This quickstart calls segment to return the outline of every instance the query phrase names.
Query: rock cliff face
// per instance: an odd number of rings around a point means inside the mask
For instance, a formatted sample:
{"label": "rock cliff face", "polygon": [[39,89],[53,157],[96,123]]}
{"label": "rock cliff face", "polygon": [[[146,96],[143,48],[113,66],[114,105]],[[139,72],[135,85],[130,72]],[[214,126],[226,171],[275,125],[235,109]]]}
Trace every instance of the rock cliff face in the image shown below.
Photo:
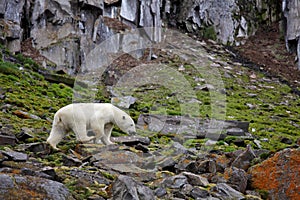
{"label": "rock cliff face", "polygon": [[300,5],[299,1],[295,0],[283,0],[282,5],[282,9],[284,16],[284,23],[285,37],[287,49],[291,52],[296,52],[297,54],[298,64],[298,68],[300,71],[300,38],[299,40],[300,34],[300,18],[299,20],[300,12]]}
{"label": "rock cliff face", "polygon": [[[30,1],[24,0],[16,1],[0,0],[0,25],[1,41],[13,52],[20,52],[22,42],[32,40],[32,46],[36,49],[45,57],[56,65],[58,69],[62,69],[71,74],[86,70],[84,67],[86,56],[95,46],[114,34],[128,30],[135,27],[160,27],[168,25],[180,27],[186,31],[208,38],[216,40],[224,44],[231,44],[238,45],[244,42],[249,36],[254,34],[258,26],[262,23],[269,23],[279,19],[281,15],[280,4],[276,1],[263,1],[253,0],[249,1],[239,0],[224,1],[220,0],[188,0],[180,1],[160,0],[142,1],[130,0],[81,0],[77,1],[57,0],[42,0]],[[286,36],[289,49],[293,49],[290,44],[296,44],[298,55],[300,50],[298,41],[299,33],[296,15],[299,7],[294,0],[285,0],[283,4],[283,10],[287,21]],[[152,33],[146,31],[151,40],[159,40],[159,31]],[[115,44],[122,46],[122,38]]]}

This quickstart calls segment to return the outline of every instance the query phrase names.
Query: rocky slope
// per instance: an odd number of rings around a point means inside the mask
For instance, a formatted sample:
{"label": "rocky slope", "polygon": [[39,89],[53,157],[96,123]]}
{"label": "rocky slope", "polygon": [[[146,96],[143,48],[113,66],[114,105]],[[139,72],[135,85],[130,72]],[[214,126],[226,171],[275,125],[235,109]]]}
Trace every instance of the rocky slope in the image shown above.
{"label": "rocky slope", "polygon": [[[58,199],[242,199],[297,199],[300,182],[297,178],[299,162],[299,96],[293,92],[292,88],[276,78],[246,67],[242,63],[232,60],[233,52],[211,41],[189,41],[188,37],[184,36],[172,45],[177,45],[185,40],[186,50],[197,44],[198,51],[194,54],[200,56],[203,63],[208,63],[206,70],[211,69],[212,73],[217,68],[225,87],[220,92],[226,95],[225,115],[217,115],[224,125],[221,134],[211,138],[209,130],[212,118],[212,98],[217,86],[197,70],[185,51],[176,51],[164,48],[152,52],[152,59],[143,58],[138,59],[128,54],[123,55],[117,59],[108,67],[97,87],[97,92],[93,100],[99,102],[108,102],[112,99],[117,103],[129,106],[128,111],[137,123],[138,135],[130,137],[125,136],[116,128],[113,133],[115,145],[108,146],[91,144],[81,144],[76,142],[73,134],[68,135],[59,146],[63,151],[55,152],[45,142],[51,128],[51,122],[55,111],[64,105],[78,99],[78,92],[80,88],[76,88],[76,80],[67,85],[65,80],[73,80],[65,75],[53,74],[22,55],[11,56],[2,48],[1,74],[1,108],[0,117],[1,135],[0,172],[1,180],[0,193],[1,199],[30,199],[35,198]],[[126,81],[126,72],[142,68],[146,71],[138,70],[138,77],[144,77],[157,71],[146,70],[145,64],[161,72],[155,75],[164,75],[163,70],[167,68],[168,76],[162,76],[165,83],[176,81],[172,76],[185,78],[172,84],[181,88],[179,91],[161,84],[154,78],[147,84],[134,88],[129,102],[115,93],[118,83]],[[185,108],[185,101],[180,92],[191,89],[194,94]],[[181,115],[183,111],[190,114],[195,114],[195,108],[199,109],[198,115]],[[86,93],[80,93],[83,100]]]}

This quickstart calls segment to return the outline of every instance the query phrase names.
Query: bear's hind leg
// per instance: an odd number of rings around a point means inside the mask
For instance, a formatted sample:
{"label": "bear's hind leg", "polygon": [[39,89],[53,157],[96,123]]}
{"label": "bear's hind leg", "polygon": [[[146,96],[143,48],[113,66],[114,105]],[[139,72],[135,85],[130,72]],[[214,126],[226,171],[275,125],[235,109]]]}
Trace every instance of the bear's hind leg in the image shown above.
{"label": "bear's hind leg", "polygon": [[48,142],[54,149],[59,150],[56,146],[63,138],[65,133],[63,129],[53,126],[49,136],[47,140],[47,144]]}
{"label": "bear's hind leg", "polygon": [[88,136],[87,134],[86,125],[84,124],[77,124],[75,128],[73,130],[76,136],[77,140],[84,143],[84,142],[88,142],[95,139],[95,136]]}

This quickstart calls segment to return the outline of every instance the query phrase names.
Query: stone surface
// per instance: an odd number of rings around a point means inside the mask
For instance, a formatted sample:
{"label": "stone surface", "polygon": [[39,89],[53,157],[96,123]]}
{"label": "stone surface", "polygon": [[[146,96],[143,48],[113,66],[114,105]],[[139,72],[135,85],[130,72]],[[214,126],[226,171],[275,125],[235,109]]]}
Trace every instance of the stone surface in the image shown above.
{"label": "stone surface", "polygon": [[[139,2],[132,0],[81,0],[77,2],[51,0],[25,1],[16,1],[0,0],[0,25],[6,28],[0,30],[4,43],[12,52],[19,52],[21,48],[21,43],[31,38],[33,47],[37,49],[43,56],[56,65],[57,69],[65,69],[70,74],[90,70],[86,63],[90,59],[87,55],[94,50],[95,44],[99,44],[111,36],[119,33],[115,28],[123,31],[127,29],[117,28],[126,25],[130,27],[162,27],[162,23],[179,26],[189,32],[197,33],[204,37],[217,40],[225,44],[242,44],[248,37],[254,33],[261,22],[267,23],[278,20],[279,12],[277,3],[271,3],[265,0],[261,1],[252,0],[246,4],[241,1],[225,1],[219,0],[197,1],[183,0],[185,1],[153,0],[149,1],[143,0]],[[300,45],[294,41],[299,35],[298,23],[296,18],[299,6],[296,0],[285,0],[283,4],[283,11],[288,25],[286,35],[288,46],[294,46],[300,53]],[[154,41],[160,41],[162,38],[160,29],[145,29],[144,31],[147,37]],[[119,47],[124,43],[122,37],[116,37],[113,44]]]}
{"label": "stone surface", "polygon": [[222,200],[233,199],[237,200],[241,200],[245,198],[243,194],[240,192],[235,190],[231,187],[225,183],[219,183],[210,190],[213,192],[213,196],[218,198]]}
{"label": "stone surface", "polygon": [[300,32],[300,22],[299,17],[300,13],[299,9],[300,5],[298,0],[283,0],[282,3],[282,9],[284,17],[284,24],[285,34],[286,46],[289,51],[298,53],[297,54],[298,60],[298,68],[300,71],[300,38],[299,40]]}
{"label": "stone surface", "polygon": [[248,176],[246,172],[242,169],[234,168],[236,167],[232,167],[230,168],[226,168],[224,174],[225,179],[226,179],[228,184],[229,184],[235,189],[241,192],[241,193],[245,193],[245,191],[247,187]]}
{"label": "stone surface", "polygon": [[196,186],[200,186],[207,187],[209,183],[207,179],[208,178],[203,177],[199,175],[188,172],[183,172],[182,175],[186,176],[188,178],[188,182],[192,185]]}
{"label": "stone surface", "polygon": [[[137,123],[137,127],[143,130],[147,130],[155,132],[168,133],[173,133],[191,136],[197,137],[200,135],[204,137],[216,139],[223,139],[227,135],[219,134],[214,135],[209,133],[211,126],[214,122],[213,121],[205,120],[199,118],[195,118],[182,116],[171,116],[161,115],[147,114],[143,114],[139,116]],[[247,122],[232,121],[228,120],[229,121],[216,121],[215,124],[219,125],[230,134],[236,134],[234,135],[244,136],[248,133],[249,123]]]}
{"label": "stone surface", "polygon": [[15,145],[16,143],[16,137],[14,136],[0,135],[0,145]]}
{"label": "stone surface", "polygon": [[42,178],[31,176],[25,176],[13,174],[6,174],[0,173],[0,199],[6,199],[9,197],[16,199],[61,199],[72,200],[74,199],[68,189],[61,183],[54,181]]}
{"label": "stone surface", "polygon": [[121,175],[119,175],[117,179],[114,181],[112,186],[111,191],[113,198],[113,199],[120,200],[137,200],[142,199],[147,200],[151,200],[155,199],[154,192],[150,189],[149,188],[144,186],[143,184],[136,181],[132,178],[127,176]]}
{"label": "stone surface", "polygon": [[256,156],[251,147],[251,145],[247,145],[247,147],[245,151],[244,151],[233,161],[232,166],[243,169],[246,171],[249,168],[251,164],[251,162]]}
{"label": "stone surface", "polygon": [[27,161],[28,157],[28,155],[24,153],[14,151],[10,150],[6,150],[8,151],[2,151],[2,155],[3,154],[9,158],[11,160],[21,162]]}
{"label": "stone surface", "polygon": [[132,135],[134,136],[127,136],[113,137],[111,138],[112,142],[116,142],[125,144],[131,146],[139,144],[149,145],[150,143],[150,139],[148,137],[144,137],[136,135]]}
{"label": "stone surface", "polygon": [[249,172],[251,176],[251,187],[259,190],[263,190],[268,192],[268,199],[300,199],[300,193],[299,195],[300,185],[300,181],[299,177],[300,171],[300,148],[297,149],[286,149],[282,151],[278,152],[271,157],[259,164],[250,168]]}

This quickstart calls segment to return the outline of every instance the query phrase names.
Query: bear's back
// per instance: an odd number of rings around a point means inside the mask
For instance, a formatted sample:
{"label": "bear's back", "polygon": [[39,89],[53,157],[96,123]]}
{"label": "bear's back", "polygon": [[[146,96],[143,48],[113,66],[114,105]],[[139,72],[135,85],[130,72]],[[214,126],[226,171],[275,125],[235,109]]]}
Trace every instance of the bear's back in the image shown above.
{"label": "bear's back", "polygon": [[107,115],[111,113],[113,109],[114,106],[112,104],[108,103],[74,103],[63,107],[56,112],[62,115],[70,117],[82,117],[89,118],[95,115],[100,113],[107,114]]}

